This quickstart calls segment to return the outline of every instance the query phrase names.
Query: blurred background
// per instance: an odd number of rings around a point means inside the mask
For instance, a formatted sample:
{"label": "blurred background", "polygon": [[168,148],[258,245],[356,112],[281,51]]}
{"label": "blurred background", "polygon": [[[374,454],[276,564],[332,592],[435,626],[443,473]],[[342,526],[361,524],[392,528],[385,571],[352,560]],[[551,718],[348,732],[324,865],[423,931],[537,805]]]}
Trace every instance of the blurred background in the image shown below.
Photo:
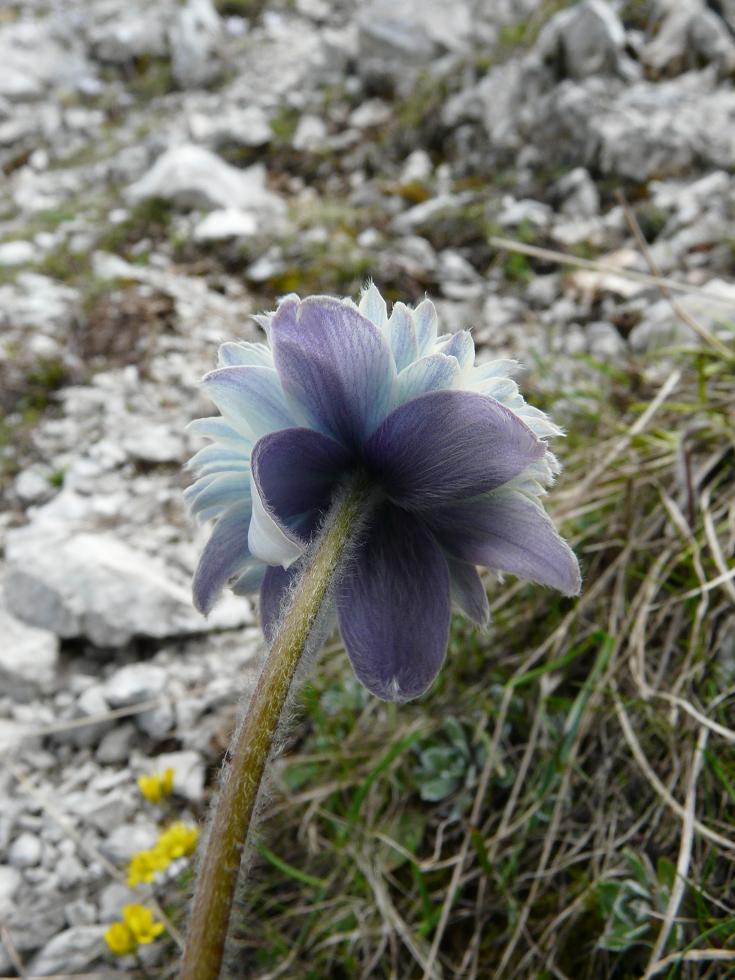
{"label": "blurred background", "polygon": [[587,585],[578,602],[511,581],[488,581],[494,623],[485,635],[455,623],[447,665],[429,694],[408,706],[382,705],[360,688],[336,642],[321,655],[272,783],[232,940],[230,976],[256,978],[725,977],[735,952],[732,813],[735,800],[735,460],[732,309],[735,304],[735,2],[731,0],[184,0],[0,0],[0,576],[0,974],[8,976],[174,976],[192,876],[192,853],[242,693],[252,686],[263,652],[254,604],[229,596],[205,622],[190,606],[189,580],[207,529],[195,529],[182,507],[183,464],[199,444],[183,430],[190,419],[213,412],[196,385],[224,340],[259,338],[252,316],[287,292],[355,295],[370,277],[389,300],[435,299],[444,332],[471,327],[480,357],[517,356],[528,401],[552,412],[568,433],[556,450],[565,465],[550,506],[580,555]]}

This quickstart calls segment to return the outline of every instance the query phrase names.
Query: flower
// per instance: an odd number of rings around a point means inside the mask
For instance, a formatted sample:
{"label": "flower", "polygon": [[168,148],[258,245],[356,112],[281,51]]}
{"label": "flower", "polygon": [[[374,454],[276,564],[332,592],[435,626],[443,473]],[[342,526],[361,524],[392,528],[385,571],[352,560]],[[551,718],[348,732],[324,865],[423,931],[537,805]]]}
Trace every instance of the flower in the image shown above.
{"label": "flower", "polygon": [[175,822],[163,831],[160,835],[154,850],[166,856],[170,862],[191,854],[195,850],[199,834],[198,828],[194,826],[188,826],[182,822]]}
{"label": "flower", "polygon": [[115,922],[109,926],[103,935],[105,942],[112,953],[117,956],[125,956],[134,953],[138,944],[133,934],[128,926],[123,922]]}
{"label": "flower", "polygon": [[149,944],[164,931],[164,924],[155,921],[151,910],[141,904],[128,904],[123,907],[123,923],[129,930],[138,944]]}
{"label": "flower", "polygon": [[141,883],[151,883],[158,872],[165,869],[169,862],[163,856],[156,853],[154,848],[134,854],[128,867],[128,886],[133,887]]}
{"label": "flower", "polygon": [[164,796],[168,796],[173,792],[174,770],[170,766],[162,774],[143,775],[137,778],[137,784],[143,796],[151,803],[158,804]]}
{"label": "flower", "polygon": [[474,621],[484,626],[489,618],[488,601],[476,565],[514,574],[574,596],[582,584],[577,560],[546,514],[540,500],[559,468],[546,440],[562,433],[544,413],[528,405],[509,376],[516,362],[496,359],[476,366],[473,340],[468,330],[438,337],[436,309],[428,299],[414,309],[396,302],[390,315],[378,290],[371,284],[358,303],[327,297],[284,297],[273,314],[258,317],[269,343],[225,343],[219,351],[219,367],[205,376],[202,386],[222,415],[193,422],[189,428],[212,441],[189,461],[198,478],[184,493],[194,517],[217,520],[193,579],[194,604],[206,615],[227,583],[239,595],[260,589],[262,624],[270,638],[302,556],[339,490],[359,472],[371,480],[376,498],[361,537],[338,573],[332,599],[344,643],[356,675],[371,692],[385,700],[407,700],[423,693],[435,679],[446,653],[452,601]]}

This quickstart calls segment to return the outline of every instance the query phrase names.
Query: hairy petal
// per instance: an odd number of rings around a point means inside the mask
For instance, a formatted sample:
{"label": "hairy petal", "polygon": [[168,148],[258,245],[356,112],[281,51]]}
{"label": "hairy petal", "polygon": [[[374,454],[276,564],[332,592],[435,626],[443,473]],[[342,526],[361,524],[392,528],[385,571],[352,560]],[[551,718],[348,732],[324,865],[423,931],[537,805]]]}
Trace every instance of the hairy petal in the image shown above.
{"label": "hairy petal", "polygon": [[273,358],[272,353],[268,346],[262,343],[242,342],[227,342],[220,346],[218,354],[218,366],[255,365],[273,367]]}
{"label": "hairy petal", "polygon": [[448,356],[452,356],[456,358],[460,368],[465,369],[473,364],[475,352],[474,343],[471,335],[469,331],[463,330],[452,334],[442,347],[440,352]]}
{"label": "hairy petal", "polygon": [[237,595],[247,595],[257,591],[261,588],[264,577],[269,566],[255,558],[251,558],[247,563],[244,569],[233,583],[231,587],[233,592]]}
{"label": "hairy petal", "polygon": [[261,499],[266,503],[269,510],[284,525],[288,519],[315,509],[328,506],[332,492],[352,459],[350,452],[330,437],[314,430],[302,428],[288,428],[262,437],[254,447],[251,459],[252,471]]}
{"label": "hairy petal", "polygon": [[398,377],[398,400],[401,404],[428,392],[437,390],[450,389],[456,384],[459,374],[459,366],[456,358],[448,356],[442,353],[435,353],[418,359],[401,371]]}
{"label": "hairy petal", "polygon": [[449,574],[446,561],[439,547],[417,518],[386,503],[379,511],[365,538],[344,570],[337,587],[337,609],[340,628],[350,660],[358,678],[373,694],[385,700],[406,701],[421,695],[434,680],[445,657],[450,619]]}
{"label": "hairy petal", "polygon": [[486,627],[490,620],[490,609],[486,590],[474,565],[447,556],[447,560],[450,576],[451,597],[461,611],[474,622],[482,627]]}
{"label": "hairy petal", "polygon": [[382,481],[386,491],[394,502],[409,509],[425,509],[476,495],[498,487],[515,477],[527,466],[544,455],[545,445],[510,411],[492,399],[473,393],[451,390],[428,393],[402,405],[387,417],[365,445],[365,459]]}
{"label": "hairy petal", "polygon": [[360,313],[378,327],[382,329],[385,325],[388,319],[387,314],[387,305],[374,283],[371,283],[367,289],[363,290],[358,307]]}
{"label": "hairy petal", "polygon": [[315,297],[299,302],[293,300],[282,302],[271,322],[271,336],[276,366],[284,389],[294,409],[300,409],[310,427],[321,430],[349,446],[358,445],[394,407],[396,383],[395,365],[386,341],[377,327],[353,306],[328,297]]}
{"label": "hairy petal", "polygon": [[193,588],[193,598],[195,607],[204,614],[208,614],[225,585],[230,579],[241,571],[251,557],[248,545],[248,531],[251,514],[250,502],[239,504],[229,509],[218,520],[200,558],[194,577]]}
{"label": "hairy petal", "polygon": [[276,369],[262,366],[232,366],[217,369],[206,375],[202,383],[205,391],[219,409],[229,425],[248,436],[255,439],[268,432],[294,425],[292,415],[283,393]]}
{"label": "hairy petal", "polygon": [[582,587],[578,560],[567,543],[560,536],[541,505],[518,491],[500,490],[474,499],[436,509],[425,515],[425,519],[441,544],[449,554],[463,561],[510,573],[537,583],[554,588],[566,595],[577,595]]}

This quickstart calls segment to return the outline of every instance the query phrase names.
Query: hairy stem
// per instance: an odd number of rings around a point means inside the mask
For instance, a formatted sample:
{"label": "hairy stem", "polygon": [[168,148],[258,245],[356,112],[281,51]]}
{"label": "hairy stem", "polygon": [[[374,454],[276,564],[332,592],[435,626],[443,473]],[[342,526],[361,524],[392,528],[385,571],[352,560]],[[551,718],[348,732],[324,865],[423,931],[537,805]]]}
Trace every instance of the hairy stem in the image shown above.
{"label": "hairy stem", "polygon": [[216,806],[195,892],[180,980],[216,980],[220,973],[239,873],[263,776],[294,676],[344,553],[359,531],[368,503],[368,492],[363,488],[352,488],[336,503],[313,553],[302,573],[231,747],[231,760]]}

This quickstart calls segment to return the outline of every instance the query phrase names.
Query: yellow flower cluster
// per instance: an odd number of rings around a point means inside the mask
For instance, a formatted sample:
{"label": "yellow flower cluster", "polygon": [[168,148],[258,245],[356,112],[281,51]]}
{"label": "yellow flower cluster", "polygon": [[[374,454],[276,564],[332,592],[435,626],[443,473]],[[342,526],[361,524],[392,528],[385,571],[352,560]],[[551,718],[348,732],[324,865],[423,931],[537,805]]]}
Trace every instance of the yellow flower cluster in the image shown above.
{"label": "yellow flower cluster", "polygon": [[125,956],[134,953],[139,945],[150,943],[164,931],[164,924],[155,921],[151,910],[139,904],[128,904],[123,907],[122,920],[111,924],[104,934],[105,942],[112,953],[118,956]]}
{"label": "yellow flower cluster", "polygon": [[174,861],[182,857],[190,855],[195,850],[199,832],[197,826],[189,826],[181,822],[175,822],[161,832],[157,841],[153,848],[134,855],[128,868],[128,885],[134,887],[141,882],[148,883],[153,881],[157,873],[164,870]]}
{"label": "yellow flower cluster", "polygon": [[162,798],[169,795],[173,792],[174,774],[174,770],[169,767],[164,772],[159,774],[145,775],[138,777],[137,782],[139,788],[143,796],[150,802],[154,804],[159,804]]}

